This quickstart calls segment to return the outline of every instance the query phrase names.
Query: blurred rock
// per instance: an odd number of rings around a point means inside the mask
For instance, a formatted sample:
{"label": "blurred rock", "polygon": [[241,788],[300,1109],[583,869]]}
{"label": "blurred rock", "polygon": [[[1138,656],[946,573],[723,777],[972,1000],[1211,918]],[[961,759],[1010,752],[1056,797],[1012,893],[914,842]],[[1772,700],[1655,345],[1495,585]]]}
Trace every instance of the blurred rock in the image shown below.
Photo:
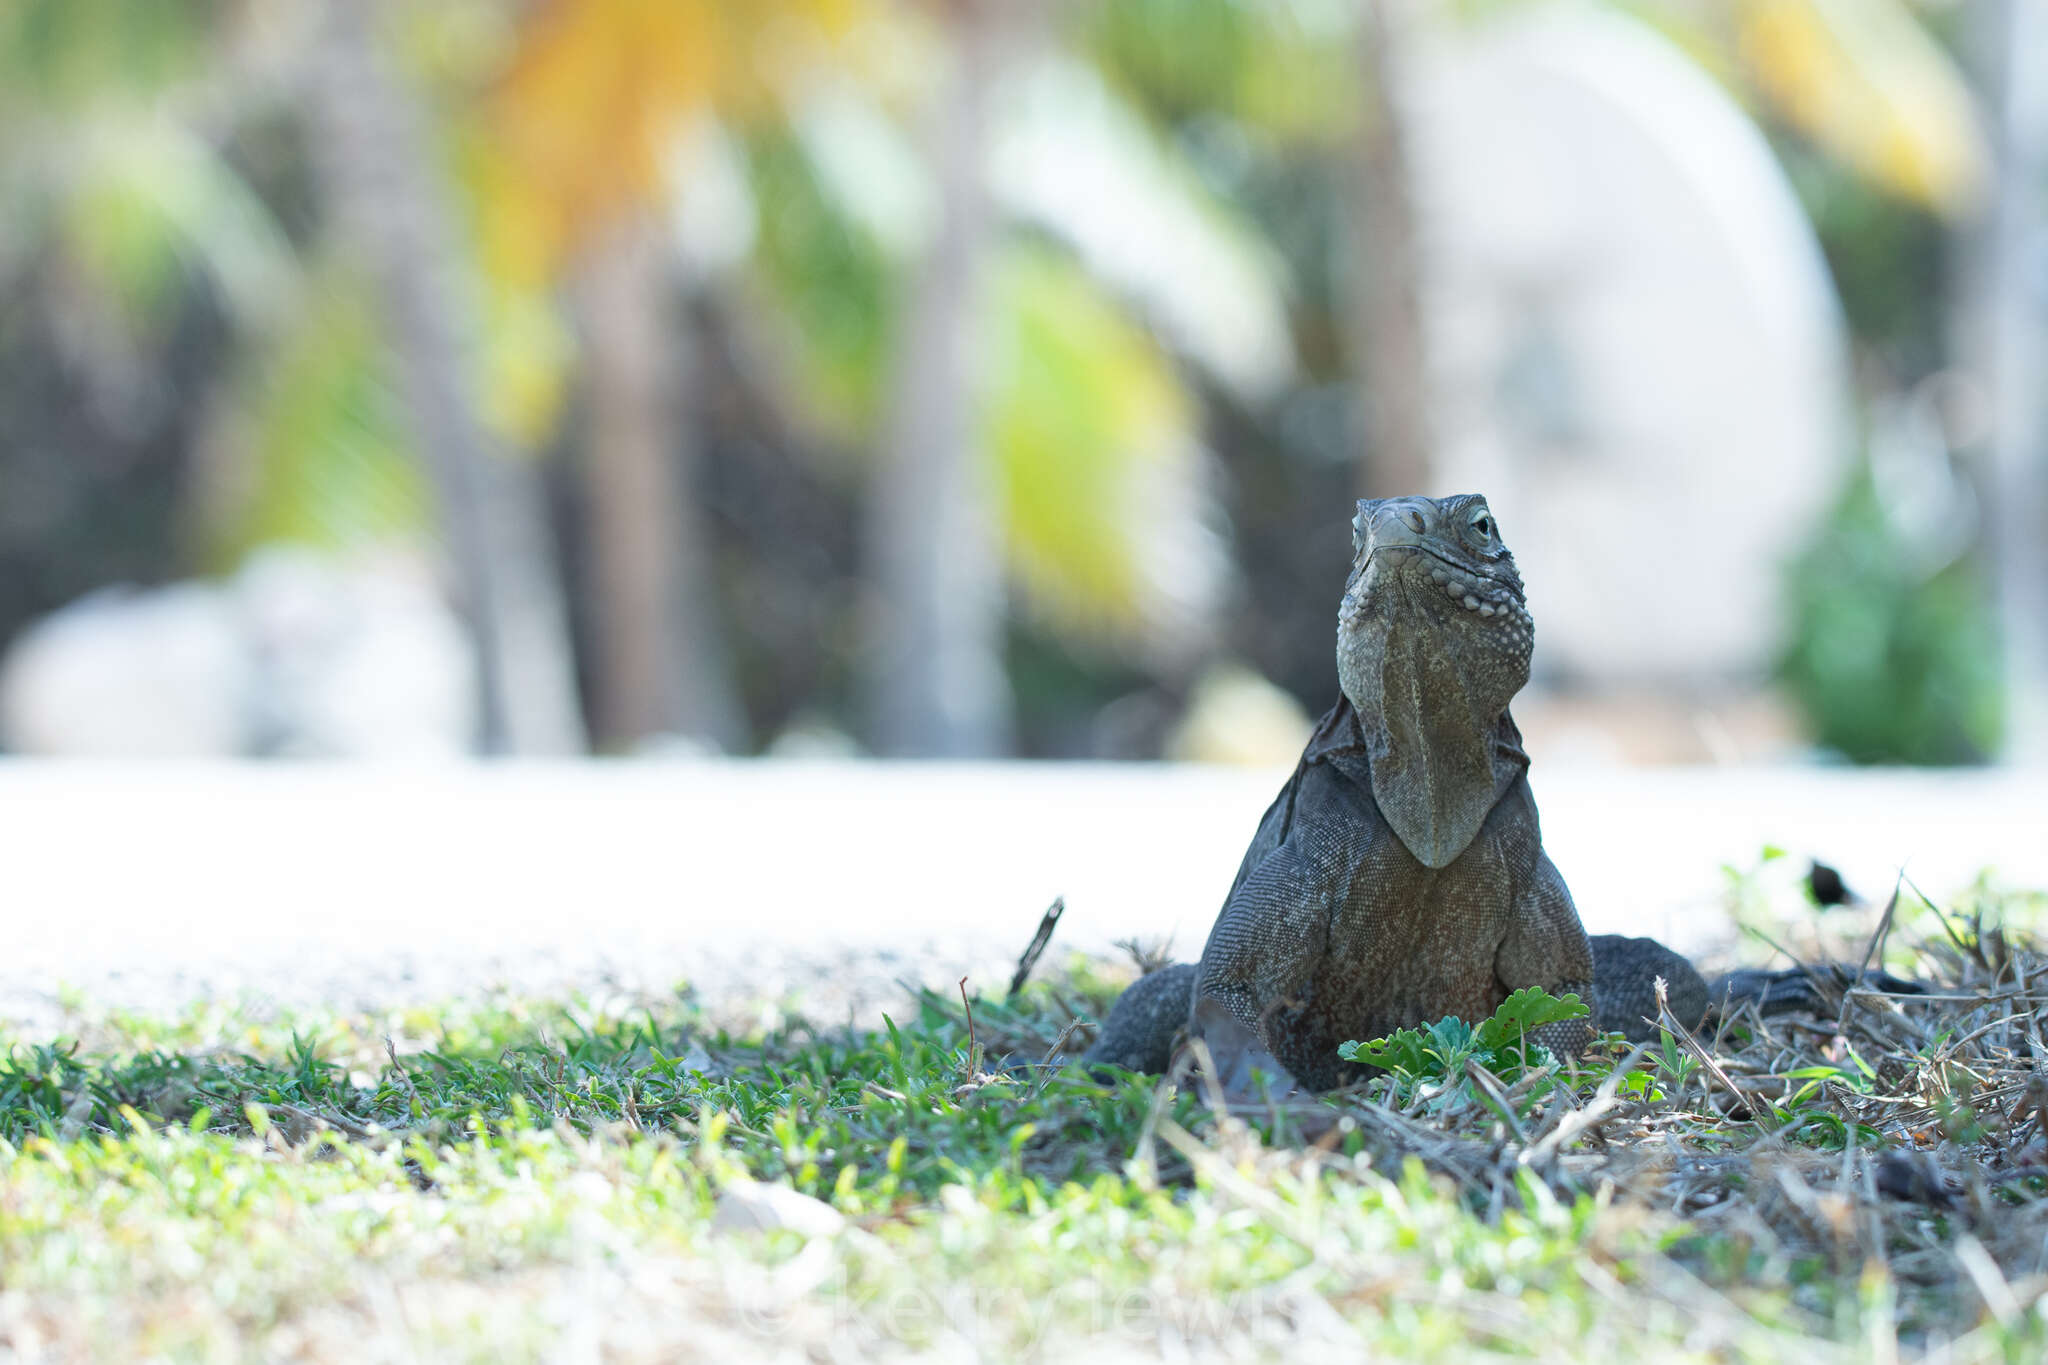
{"label": "blurred rock", "polygon": [[812,712],[801,712],[776,737],[767,748],[767,754],[780,758],[805,759],[849,759],[861,756],[861,747],[854,737],[822,716]]}
{"label": "blurred rock", "polygon": [[221,583],[186,583],[155,590],[106,589],[70,604],[22,631],[0,665],[0,745],[23,754],[166,758],[276,755],[405,758],[467,753],[476,728],[473,671],[461,626],[423,570],[401,558],[344,563],[296,550],[270,550],[253,557],[236,576]]}
{"label": "blurred rock", "polygon": [[1222,665],[1203,675],[1192,690],[1187,710],[1167,740],[1166,756],[1174,760],[1252,766],[1292,766],[1309,737],[1314,721],[1290,694],[1256,673],[1239,665]]}
{"label": "blurred rock", "polygon": [[828,1204],[783,1185],[740,1179],[728,1183],[718,1194],[713,1219],[713,1229],[729,1232],[754,1232],[790,1229],[806,1237],[831,1237],[845,1227],[846,1219]]}
{"label": "blurred rock", "polygon": [[0,742],[13,752],[159,758],[199,757],[240,751],[239,688],[247,671],[228,598],[217,589],[195,583],[141,592],[123,588],[102,588],[21,631],[0,667]]}

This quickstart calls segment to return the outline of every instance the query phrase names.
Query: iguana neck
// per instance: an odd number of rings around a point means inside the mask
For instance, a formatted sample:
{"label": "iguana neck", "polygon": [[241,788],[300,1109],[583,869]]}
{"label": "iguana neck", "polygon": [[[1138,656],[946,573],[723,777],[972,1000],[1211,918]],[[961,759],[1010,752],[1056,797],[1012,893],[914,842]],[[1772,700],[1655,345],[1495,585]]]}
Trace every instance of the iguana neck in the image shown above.
{"label": "iguana neck", "polygon": [[1431,868],[1445,867],[1473,843],[1491,810],[1528,765],[1507,705],[1526,677],[1526,669],[1499,666],[1503,661],[1491,653],[1469,658],[1429,619],[1401,615],[1354,621],[1340,629],[1339,670],[1345,696],[1355,714],[1378,808],[1399,839],[1419,861]]}

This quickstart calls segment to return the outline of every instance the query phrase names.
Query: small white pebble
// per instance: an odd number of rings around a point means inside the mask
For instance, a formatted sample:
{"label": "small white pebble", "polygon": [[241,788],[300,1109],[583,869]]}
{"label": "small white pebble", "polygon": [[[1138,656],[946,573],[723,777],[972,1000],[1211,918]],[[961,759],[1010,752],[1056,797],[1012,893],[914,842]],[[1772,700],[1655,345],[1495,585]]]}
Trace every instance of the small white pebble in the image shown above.
{"label": "small white pebble", "polygon": [[846,1226],[844,1216],[824,1202],[782,1185],[742,1179],[731,1181],[718,1193],[712,1226],[719,1231],[765,1231],[788,1228],[808,1237],[831,1236]]}

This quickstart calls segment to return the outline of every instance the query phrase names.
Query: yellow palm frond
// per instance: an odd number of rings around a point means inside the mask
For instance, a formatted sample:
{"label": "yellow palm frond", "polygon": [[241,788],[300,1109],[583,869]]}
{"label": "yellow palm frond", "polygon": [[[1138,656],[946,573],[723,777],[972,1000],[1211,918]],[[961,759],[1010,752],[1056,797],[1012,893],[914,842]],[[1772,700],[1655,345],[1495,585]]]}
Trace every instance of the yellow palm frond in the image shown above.
{"label": "yellow palm frond", "polygon": [[1970,211],[1983,192],[1989,159],[1984,135],[1964,75],[1898,0],[1741,0],[1735,17],[1741,55],[1759,89],[1791,124],[1869,181],[1892,193],[1951,217]]}
{"label": "yellow palm frond", "polygon": [[481,100],[479,136],[472,174],[481,207],[486,269],[507,279],[533,284],[551,278],[574,252],[631,207],[656,204],[666,192],[666,165],[675,137],[692,116],[707,108],[747,110],[773,103],[827,41],[851,22],[861,0],[749,0],[541,0],[522,23],[504,69]]}

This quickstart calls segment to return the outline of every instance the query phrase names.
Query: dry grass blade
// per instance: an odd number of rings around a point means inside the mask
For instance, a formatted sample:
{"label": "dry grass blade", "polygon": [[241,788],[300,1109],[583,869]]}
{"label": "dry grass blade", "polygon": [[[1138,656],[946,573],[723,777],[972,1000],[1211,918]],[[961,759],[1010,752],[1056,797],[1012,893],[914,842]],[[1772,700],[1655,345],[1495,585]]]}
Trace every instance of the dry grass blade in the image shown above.
{"label": "dry grass blade", "polygon": [[1889,934],[1895,919],[1903,873],[1902,871],[1873,932],[1859,966],[1856,979],[1859,983],[1865,978],[1873,961],[1878,959],[1884,941]]}
{"label": "dry grass blade", "polygon": [[1660,977],[1655,984],[1660,1026],[1670,1033],[1735,1100],[1739,1112],[1729,1116],[1740,1120],[1746,1119],[1753,1113],[1752,1096],[1737,1085],[1716,1058],[1670,1010],[1666,982]]}
{"label": "dry grass blade", "polygon": [[1065,908],[1064,896],[1057,896],[1046,910],[1033,937],[1020,957],[1008,989],[1008,996],[1013,999],[1022,989],[1049,944]]}

